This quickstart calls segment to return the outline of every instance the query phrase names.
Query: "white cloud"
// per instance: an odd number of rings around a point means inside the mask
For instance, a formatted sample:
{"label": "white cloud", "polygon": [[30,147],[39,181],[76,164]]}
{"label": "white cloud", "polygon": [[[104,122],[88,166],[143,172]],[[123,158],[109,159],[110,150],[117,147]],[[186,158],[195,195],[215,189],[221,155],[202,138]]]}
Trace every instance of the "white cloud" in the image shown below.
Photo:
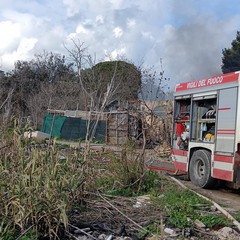
{"label": "white cloud", "polygon": [[2,62],[8,66],[9,67],[13,67],[13,63],[18,60],[25,60],[32,56],[31,51],[34,47],[38,40],[34,38],[22,38],[20,42],[18,47],[16,51],[14,51],[11,53],[3,54],[2,57]]}
{"label": "white cloud", "polygon": [[117,28],[114,28],[113,32],[115,37],[118,38],[120,38],[123,34],[123,30],[119,27],[115,27]]}
{"label": "white cloud", "polygon": [[134,27],[136,24],[136,23],[135,19],[132,19],[128,18],[127,21],[127,27],[130,28]]}
{"label": "white cloud", "polygon": [[117,9],[121,8],[124,3],[124,0],[108,0],[111,2],[113,9]]}
{"label": "white cloud", "polygon": [[34,47],[38,40],[35,38],[24,38],[22,39],[21,40],[19,46],[16,52],[19,57],[20,58],[21,58],[27,55]]}
{"label": "white cloud", "polygon": [[126,52],[126,50],[124,47],[119,49],[114,49],[113,51],[109,53],[108,50],[103,51],[105,52],[105,59],[103,60],[107,61],[120,59],[125,56]]}
{"label": "white cloud", "polygon": [[14,44],[15,40],[19,38],[21,35],[21,28],[20,23],[16,23],[9,21],[4,21],[0,22],[0,53],[2,53],[8,49],[10,50],[12,48],[12,44]]}
{"label": "white cloud", "polygon": [[[205,0],[200,2],[192,0],[151,0],[147,1],[143,0],[100,0],[96,1],[82,0],[54,0],[41,2],[37,0],[28,0],[27,4],[22,0],[0,1],[0,57],[2,61],[2,67],[13,66],[14,61],[19,58],[26,59],[43,50],[66,53],[62,43],[70,43],[69,39],[78,39],[87,46],[90,54],[96,54],[98,60],[104,59],[107,54],[108,59],[115,59],[123,55],[128,59],[136,64],[155,65],[157,70],[160,71],[160,58],[162,58],[166,77],[170,77],[173,85],[177,82],[198,78],[220,72],[221,60],[221,52],[224,47],[229,47],[231,42],[235,38],[236,32],[239,28],[240,16],[240,6],[236,0],[232,0],[231,6],[227,0],[221,0],[221,7],[216,0],[209,1]],[[226,11],[230,8],[230,14]]]}
{"label": "white cloud", "polygon": [[76,33],[78,34],[82,34],[80,33],[87,34],[89,32],[82,24],[80,24],[77,26]]}
{"label": "white cloud", "polygon": [[151,32],[143,32],[141,33],[143,37],[149,39],[150,40],[154,40],[155,42],[155,39]]}
{"label": "white cloud", "polygon": [[80,2],[82,1],[74,0],[63,0],[63,2],[67,7],[67,13],[68,17],[71,17],[78,13],[80,9]]}
{"label": "white cloud", "polygon": [[104,22],[104,17],[101,15],[97,15],[96,18],[96,22],[100,24],[103,24]]}

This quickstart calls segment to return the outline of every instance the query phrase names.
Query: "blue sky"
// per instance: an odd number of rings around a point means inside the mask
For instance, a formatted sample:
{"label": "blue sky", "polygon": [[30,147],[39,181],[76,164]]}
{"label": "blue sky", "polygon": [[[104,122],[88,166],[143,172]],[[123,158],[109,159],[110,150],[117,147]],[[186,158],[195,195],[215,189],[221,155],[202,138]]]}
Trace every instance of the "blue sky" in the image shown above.
{"label": "blue sky", "polygon": [[90,54],[96,54],[98,61],[112,59],[125,58],[137,65],[154,66],[156,70],[160,72],[160,59],[162,59],[166,77],[170,77],[172,85],[181,81],[189,81],[221,73],[221,65],[222,49],[230,45],[240,27],[240,5],[238,0],[127,0],[27,0],[0,0],[0,68],[5,71],[13,69],[15,60],[29,60],[37,53],[41,53],[43,50],[66,54],[64,44],[71,48],[71,38],[78,39],[86,45]]}

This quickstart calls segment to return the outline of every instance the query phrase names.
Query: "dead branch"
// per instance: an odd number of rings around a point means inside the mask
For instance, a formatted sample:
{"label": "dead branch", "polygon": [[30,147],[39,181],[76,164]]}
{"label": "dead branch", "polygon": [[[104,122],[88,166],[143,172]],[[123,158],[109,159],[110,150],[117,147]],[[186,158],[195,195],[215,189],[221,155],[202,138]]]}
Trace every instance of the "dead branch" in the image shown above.
{"label": "dead branch", "polygon": [[73,228],[79,231],[80,232],[81,232],[87,236],[95,240],[99,240],[93,236],[85,231],[69,223],[68,225]]}
{"label": "dead branch", "polygon": [[126,218],[135,225],[142,230],[147,231],[145,232],[149,232],[150,231],[144,228],[134,221],[121,211],[112,204],[107,200],[99,193],[98,196],[102,199],[112,207],[118,212]]}

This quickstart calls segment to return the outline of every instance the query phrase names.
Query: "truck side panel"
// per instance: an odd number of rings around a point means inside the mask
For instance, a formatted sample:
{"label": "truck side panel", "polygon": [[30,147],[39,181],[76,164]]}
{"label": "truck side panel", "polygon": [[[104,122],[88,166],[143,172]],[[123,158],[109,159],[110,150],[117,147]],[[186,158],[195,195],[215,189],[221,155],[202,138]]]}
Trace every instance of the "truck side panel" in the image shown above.
{"label": "truck side panel", "polygon": [[225,89],[219,91],[218,104],[217,128],[216,135],[216,151],[218,152],[229,153],[233,154],[235,149],[235,130],[236,126],[237,100],[237,87],[233,88]]}
{"label": "truck side panel", "polygon": [[214,155],[214,160],[212,166],[212,177],[215,178],[223,180],[232,182],[233,180],[234,174],[234,157],[232,156]]}

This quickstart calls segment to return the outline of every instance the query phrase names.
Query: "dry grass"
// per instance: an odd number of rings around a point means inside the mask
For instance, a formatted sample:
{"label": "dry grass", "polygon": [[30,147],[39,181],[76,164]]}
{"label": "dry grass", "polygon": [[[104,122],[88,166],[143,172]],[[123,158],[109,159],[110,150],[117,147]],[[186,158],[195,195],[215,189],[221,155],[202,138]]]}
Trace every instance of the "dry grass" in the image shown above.
{"label": "dry grass", "polygon": [[41,234],[42,236],[46,235],[56,239],[59,232],[60,226],[67,228],[68,224],[67,212],[71,209],[73,205],[80,200],[82,196],[82,192],[85,182],[85,175],[81,153],[77,152],[70,154],[63,160],[61,160],[61,155],[55,144],[49,147],[29,147],[30,141],[23,138],[23,131],[15,124],[14,128],[6,130],[2,130],[1,134],[3,146],[0,150],[0,237],[4,237],[4,234],[15,231],[22,232],[31,227],[32,230]]}
{"label": "dry grass", "polygon": [[[153,178],[147,184],[145,180],[144,161],[143,153],[135,150],[134,143],[127,143],[120,155],[97,153],[97,159],[94,158],[97,152],[92,152],[88,149],[81,151],[78,149],[65,149],[64,152],[54,143],[51,145],[33,142],[33,139],[24,139],[23,134],[30,127],[20,128],[18,122],[15,122],[14,127],[0,129],[0,134],[2,146],[0,146],[0,239],[14,239],[8,237],[10,236],[15,238],[29,230],[36,234],[38,238],[46,236],[51,239],[57,239],[62,233],[67,232],[69,224],[69,214],[76,206],[79,208],[80,204],[86,202],[84,194],[88,192],[104,191],[110,188],[116,190],[120,189],[124,195],[131,193],[137,194],[141,192],[144,186],[148,188],[152,186]],[[108,169],[102,172],[102,168]],[[103,186],[106,182],[108,187]]]}

